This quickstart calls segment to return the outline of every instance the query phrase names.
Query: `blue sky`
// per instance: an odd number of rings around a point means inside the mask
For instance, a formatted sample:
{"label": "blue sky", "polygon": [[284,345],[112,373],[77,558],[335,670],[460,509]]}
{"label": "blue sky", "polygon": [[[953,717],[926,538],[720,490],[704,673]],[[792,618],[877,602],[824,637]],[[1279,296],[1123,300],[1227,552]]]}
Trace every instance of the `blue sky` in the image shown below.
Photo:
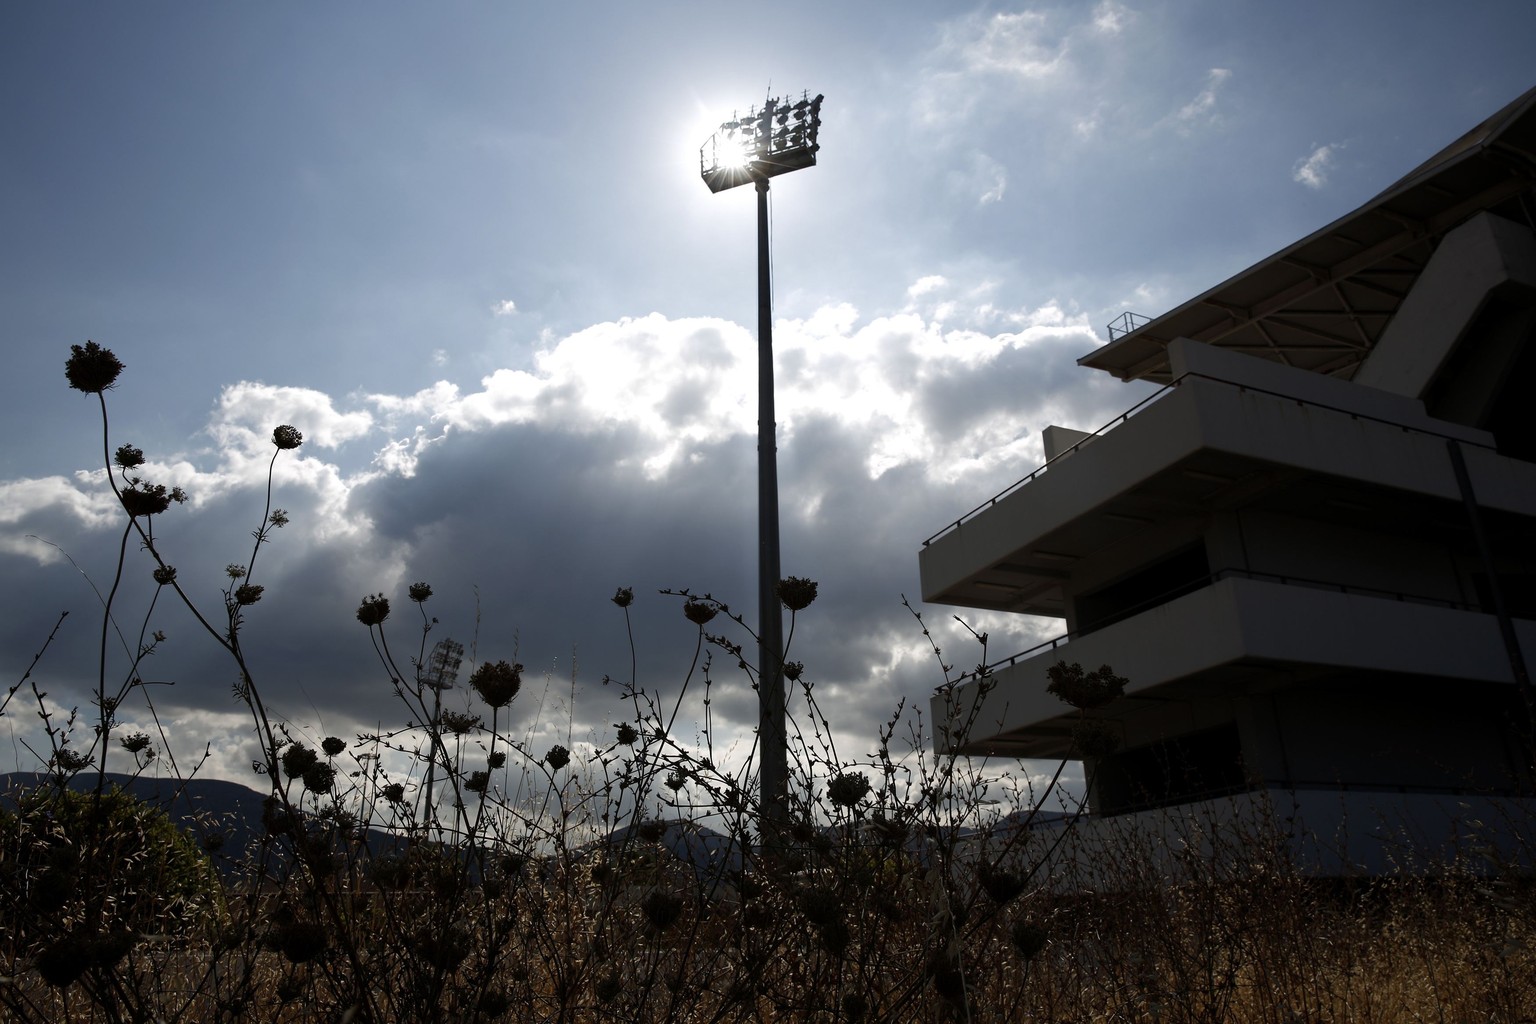
{"label": "blue sky", "polygon": [[[1120,312],[1160,313],[1350,210],[1530,86],[1536,8],[1523,2],[1115,2],[1050,4],[778,3],[766,18],[706,4],[9,4],[0,15],[0,305],[6,342],[0,492],[3,665],[14,682],[60,610],[73,610],[65,639],[40,668],[55,700],[82,703],[93,596],[61,548],[97,581],[109,575],[114,534],[92,469],[99,440],[89,403],[63,385],[67,346],[95,338],[129,365],[112,398],[115,439],[145,448],[153,476],[193,494],[159,528],[183,572],[216,604],[224,564],[243,561],[258,505],[262,443],[277,422],[295,423],[309,440],[279,473],[277,501],[294,519],[264,556],[268,596],[250,617],[249,638],[281,714],[336,734],[397,717],[353,612],[361,595],[428,579],[443,632],[468,642],[477,627],[481,657],[518,658],[568,696],[574,651],[577,699],[533,717],[542,682],[533,682],[519,727],[603,738],[622,709],[598,680],[628,671],[613,588],[635,586],[644,682],[675,687],[692,629],[656,588],[687,586],[728,597],[752,617],[755,273],[751,190],[711,195],[698,178],[698,148],[715,125],[773,93],[825,93],[821,164],[773,183],[785,571],[818,578],[823,596],[797,632],[798,649],[855,753],[900,698],[921,701],[939,677],[899,599],[916,595],[920,540],[1036,466],[1043,426],[1097,427],[1144,393],[1074,366]],[[213,772],[237,777],[251,750],[224,663],[172,612],[159,708],[189,747],[214,744]],[[1054,623],[977,615],[1000,656],[1053,632]],[[751,693],[733,679],[715,697],[716,724],[738,737],[754,720]],[[962,665],[975,659],[953,627],[940,640]],[[26,734],[14,705],[3,725]]]}

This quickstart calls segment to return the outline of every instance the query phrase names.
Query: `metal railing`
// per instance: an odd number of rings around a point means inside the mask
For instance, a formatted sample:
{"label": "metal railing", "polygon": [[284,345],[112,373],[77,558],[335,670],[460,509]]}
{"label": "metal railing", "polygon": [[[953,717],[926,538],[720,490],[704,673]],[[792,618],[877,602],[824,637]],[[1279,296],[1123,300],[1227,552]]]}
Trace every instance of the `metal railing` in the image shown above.
{"label": "metal railing", "polygon": [[1134,332],[1152,321],[1151,317],[1127,311],[1108,325],[1106,329],[1111,343],[1121,336]]}
{"label": "metal railing", "polygon": [[922,542],[925,549],[934,541],[952,531],[1035,479],[1057,462],[1126,421],[1136,413],[1188,379],[1194,378],[1294,403],[1299,406],[1324,410],[1360,420],[1391,426],[1403,431],[1488,449],[1495,450],[1495,444],[1469,440],[1454,434],[1405,424],[1356,410],[1352,410],[1198,372],[1189,372],[1178,377],[1044,463],[1026,476],[945,526]]}
{"label": "metal railing", "polygon": [[1099,437],[1128,419],[1143,407],[1157,399],[1177,385],[1180,381],[1174,381],[1138,402],[1127,410],[1048,460],[1026,476],[1010,485],[987,501],[977,506],[924,540],[922,546],[927,547],[935,540],[953,530],[1033,480],[1057,462],[1075,452],[1083,445]]}

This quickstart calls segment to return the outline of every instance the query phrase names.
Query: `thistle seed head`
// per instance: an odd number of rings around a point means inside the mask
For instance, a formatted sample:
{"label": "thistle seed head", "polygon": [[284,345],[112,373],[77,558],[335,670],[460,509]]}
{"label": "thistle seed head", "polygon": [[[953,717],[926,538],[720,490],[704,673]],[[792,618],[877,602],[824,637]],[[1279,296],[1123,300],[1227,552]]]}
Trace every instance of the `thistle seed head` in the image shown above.
{"label": "thistle seed head", "polygon": [[109,350],[89,340],[84,346],[72,344],[70,357],[66,360],[66,377],[70,387],[85,393],[100,393],[112,387],[125,365]]}

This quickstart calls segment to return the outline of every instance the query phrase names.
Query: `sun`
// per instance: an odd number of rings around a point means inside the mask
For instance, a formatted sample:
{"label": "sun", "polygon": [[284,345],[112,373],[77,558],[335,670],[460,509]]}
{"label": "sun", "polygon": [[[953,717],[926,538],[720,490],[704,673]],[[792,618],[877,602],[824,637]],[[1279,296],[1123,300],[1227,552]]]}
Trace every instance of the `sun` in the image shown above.
{"label": "sun", "polygon": [[721,125],[705,142],[701,154],[704,164],[720,170],[738,170],[747,168],[754,160],[753,137],[751,132],[740,127],[738,122],[728,122]]}

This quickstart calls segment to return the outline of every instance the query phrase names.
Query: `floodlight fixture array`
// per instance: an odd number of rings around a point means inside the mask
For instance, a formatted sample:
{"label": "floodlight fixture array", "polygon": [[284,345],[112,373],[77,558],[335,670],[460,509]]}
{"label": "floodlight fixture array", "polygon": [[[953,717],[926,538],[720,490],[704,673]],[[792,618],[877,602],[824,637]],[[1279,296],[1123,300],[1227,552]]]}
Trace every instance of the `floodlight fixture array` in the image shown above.
{"label": "floodlight fixture array", "polygon": [[813,165],[816,161],[822,94],[810,99],[803,96],[793,104],[788,98],[768,98],[760,110],[754,107],[747,115],[723,123],[700,149],[700,175],[713,193]]}

